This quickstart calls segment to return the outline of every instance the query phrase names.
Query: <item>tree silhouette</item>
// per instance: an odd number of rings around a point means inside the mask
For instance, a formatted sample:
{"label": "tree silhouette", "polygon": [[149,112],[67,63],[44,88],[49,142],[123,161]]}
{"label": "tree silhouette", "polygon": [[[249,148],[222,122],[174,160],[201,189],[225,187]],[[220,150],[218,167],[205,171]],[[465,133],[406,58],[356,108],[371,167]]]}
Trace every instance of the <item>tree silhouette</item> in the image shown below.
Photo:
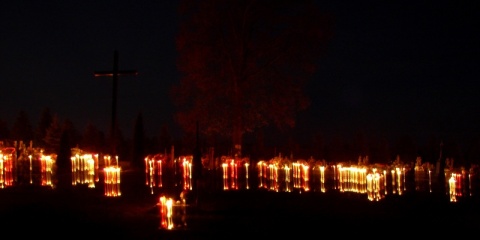
{"label": "tree silhouette", "polygon": [[50,126],[53,120],[53,117],[50,108],[46,107],[42,110],[41,114],[37,127],[35,130],[35,144],[40,147],[44,148],[46,146],[45,139],[46,134],[47,130]]}
{"label": "tree silhouette", "polygon": [[12,131],[11,133],[13,140],[18,141],[23,141],[26,145],[29,141],[33,140],[33,132],[29,117],[25,111],[21,110],[18,114],[18,115],[12,127]]}
{"label": "tree silhouette", "polygon": [[124,138],[123,133],[119,127],[117,126],[115,129],[115,133],[112,140],[111,138],[110,141],[110,147],[115,146],[115,152],[111,151],[110,152],[111,154],[115,153],[119,158],[120,159],[126,159],[129,154],[130,150],[130,148],[126,145],[128,145]]}
{"label": "tree silhouette", "polygon": [[172,145],[172,138],[169,131],[168,126],[167,124],[163,124],[161,128],[160,134],[159,137],[159,145],[161,150],[165,151],[169,151]]}
{"label": "tree silhouette", "polygon": [[143,117],[142,113],[138,113],[135,123],[133,141],[133,149],[132,166],[136,168],[141,169],[144,167],[143,160],[144,162],[145,152],[145,133],[143,121]]}
{"label": "tree silhouette", "polygon": [[10,131],[8,125],[6,121],[0,119],[0,141],[4,141],[10,138]]}
{"label": "tree silhouette", "polygon": [[60,136],[59,143],[56,162],[57,170],[57,187],[61,190],[70,189],[71,187],[72,172],[71,159],[71,153],[72,155],[71,149],[72,147],[69,141],[70,137],[69,136],[68,130],[62,130]]}
{"label": "tree silhouette", "polygon": [[394,147],[394,154],[399,155],[400,155],[402,161],[406,163],[414,162],[417,156],[417,145],[411,135],[405,134],[400,136],[399,137],[396,141]]}
{"label": "tree silhouette", "polygon": [[65,132],[68,138],[68,141],[71,147],[75,147],[75,146],[79,145],[79,144],[81,137],[75,126],[71,120],[67,118],[63,121],[62,130],[62,132]]}
{"label": "tree silhouette", "polygon": [[296,112],[308,108],[309,100],[304,93],[305,84],[315,71],[320,56],[330,35],[329,19],[314,5],[313,1],[280,1],[276,0],[254,1],[233,0],[229,1],[207,0],[205,1],[183,1],[180,5],[180,27],[176,41],[179,56],[177,66],[182,75],[179,84],[172,87],[172,97],[177,107],[176,120],[186,133],[194,133],[196,121],[200,123],[202,133],[216,134],[231,138],[235,153],[240,155],[243,134],[268,125],[273,125],[280,129],[294,127]]}
{"label": "tree silhouette", "polygon": [[88,152],[97,153],[105,151],[106,145],[106,140],[104,134],[93,124],[94,123],[88,122],[83,133],[83,136],[81,140],[81,148]]}
{"label": "tree silhouette", "polygon": [[62,129],[59,123],[59,120],[57,115],[55,114],[52,119],[52,121],[46,132],[44,140],[46,145],[45,146],[45,151],[48,153],[58,153],[60,145],[60,141],[62,133]]}

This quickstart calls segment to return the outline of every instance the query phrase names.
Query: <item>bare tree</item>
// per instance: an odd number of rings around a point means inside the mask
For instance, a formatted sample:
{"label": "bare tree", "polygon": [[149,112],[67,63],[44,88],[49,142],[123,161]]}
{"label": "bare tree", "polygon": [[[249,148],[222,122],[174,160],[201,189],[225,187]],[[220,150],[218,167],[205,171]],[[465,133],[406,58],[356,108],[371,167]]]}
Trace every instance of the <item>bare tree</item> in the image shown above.
{"label": "bare tree", "polygon": [[304,91],[305,84],[316,70],[316,66],[330,34],[330,21],[317,7],[313,1],[281,0],[248,1],[240,0],[225,1],[217,0],[192,1],[181,1],[180,14],[180,26],[176,41],[179,55],[178,68],[182,74],[179,85],[173,87],[172,92],[177,108],[176,119],[187,133],[195,133],[195,124],[199,122],[201,133],[214,134],[231,137],[235,155],[241,155],[242,138],[244,134],[272,124],[280,129],[295,127],[296,113],[307,108],[310,102]]}

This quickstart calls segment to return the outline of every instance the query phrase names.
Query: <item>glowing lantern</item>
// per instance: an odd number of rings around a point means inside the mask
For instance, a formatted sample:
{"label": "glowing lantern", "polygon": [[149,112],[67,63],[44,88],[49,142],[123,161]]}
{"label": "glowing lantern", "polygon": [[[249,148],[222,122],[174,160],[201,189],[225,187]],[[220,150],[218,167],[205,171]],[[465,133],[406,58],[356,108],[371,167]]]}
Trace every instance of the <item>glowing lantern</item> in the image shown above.
{"label": "glowing lantern", "polygon": [[105,188],[104,190],[105,196],[110,196],[114,197],[121,196],[120,187],[120,167],[111,166],[109,167],[104,168],[104,184]]}

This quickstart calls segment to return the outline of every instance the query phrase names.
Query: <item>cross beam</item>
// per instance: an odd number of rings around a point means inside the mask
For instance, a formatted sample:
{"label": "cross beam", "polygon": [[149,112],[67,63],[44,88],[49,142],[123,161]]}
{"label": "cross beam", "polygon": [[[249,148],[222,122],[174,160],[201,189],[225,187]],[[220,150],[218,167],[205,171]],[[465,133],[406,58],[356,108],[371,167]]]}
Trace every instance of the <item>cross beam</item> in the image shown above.
{"label": "cross beam", "polygon": [[114,52],[114,56],[113,71],[94,71],[94,77],[112,77],[113,81],[112,97],[111,130],[110,135],[111,133],[112,157],[115,157],[117,153],[116,150],[116,145],[114,141],[115,137],[115,132],[117,125],[117,109],[116,111],[117,105],[117,86],[118,76],[123,75],[138,75],[138,72],[135,70],[124,70],[120,71],[118,64],[118,52],[116,49]]}

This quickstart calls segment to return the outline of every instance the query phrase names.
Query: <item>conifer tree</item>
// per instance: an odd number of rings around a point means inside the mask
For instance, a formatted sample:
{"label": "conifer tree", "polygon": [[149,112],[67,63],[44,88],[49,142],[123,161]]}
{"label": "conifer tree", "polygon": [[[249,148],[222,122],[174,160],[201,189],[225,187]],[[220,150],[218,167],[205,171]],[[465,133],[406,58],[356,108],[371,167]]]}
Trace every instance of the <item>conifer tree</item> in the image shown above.
{"label": "conifer tree", "polygon": [[68,138],[68,141],[72,148],[80,144],[79,143],[81,138],[81,137],[75,126],[71,120],[67,118],[66,118],[63,123],[62,127],[62,131],[65,132]]}
{"label": "conifer tree", "polygon": [[43,149],[46,145],[45,140],[47,130],[50,126],[53,120],[53,117],[51,112],[49,108],[45,107],[42,111],[37,127],[35,130],[35,144]]}
{"label": "conifer tree", "polygon": [[58,153],[60,145],[60,141],[62,132],[61,125],[60,127],[58,116],[55,114],[52,119],[52,121],[49,127],[47,128],[44,140],[46,145],[44,150],[48,153]]}
{"label": "conifer tree", "polygon": [[[9,140],[10,136],[10,129],[9,131],[8,125],[6,121],[0,119],[0,141],[5,141]],[[5,142],[4,144],[6,144]]]}
{"label": "conifer tree", "polygon": [[106,151],[105,146],[106,148],[106,140],[104,135],[92,122],[88,122],[83,133],[83,135],[81,141],[81,148],[85,150],[86,151],[94,153],[100,153]]}
{"label": "conifer tree", "polygon": [[145,149],[145,133],[143,121],[143,116],[140,112],[137,116],[135,123],[133,141],[132,167],[140,169],[143,169],[144,165]]}
{"label": "conifer tree", "polygon": [[32,140],[33,140],[33,132],[29,117],[25,111],[21,110],[18,115],[12,127],[12,132],[11,132],[13,140],[16,141],[22,141],[26,144]]}

